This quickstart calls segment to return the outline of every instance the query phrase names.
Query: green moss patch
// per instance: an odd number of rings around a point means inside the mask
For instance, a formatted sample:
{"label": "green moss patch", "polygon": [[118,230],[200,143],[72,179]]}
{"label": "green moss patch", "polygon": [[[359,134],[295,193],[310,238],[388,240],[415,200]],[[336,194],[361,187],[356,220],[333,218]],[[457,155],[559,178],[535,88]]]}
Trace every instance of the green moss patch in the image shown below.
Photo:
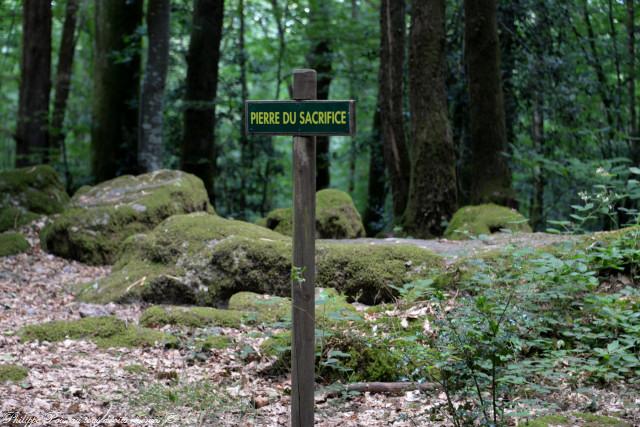
{"label": "green moss patch", "polygon": [[484,234],[489,234],[500,231],[504,229],[514,231],[531,232],[531,229],[527,222],[527,219],[515,210],[505,207],[492,204],[482,204],[484,205],[468,206],[459,209],[452,218],[444,234],[444,236],[450,239],[467,239],[473,236]]}
{"label": "green moss patch", "polygon": [[288,298],[243,291],[232,295],[229,301],[229,309],[242,311],[252,313],[258,321],[272,322],[281,321],[290,318],[291,310],[291,304]]}
{"label": "green moss patch", "polygon": [[94,187],[83,189],[73,196],[70,207],[50,224],[42,230],[41,237],[44,249],[57,255],[91,264],[112,264],[125,239],[134,234],[149,231],[164,219],[172,215],[200,211],[214,213],[202,181],[193,175],[179,171],[162,170],[137,176],[126,175],[100,184]]}
{"label": "green moss patch", "polygon": [[0,256],[6,256],[13,255],[27,251],[31,248],[29,244],[22,234],[14,232],[5,232],[0,234]]}
{"label": "green moss patch", "polygon": [[317,265],[317,282],[319,286],[335,289],[365,304],[372,304],[393,299],[395,292],[394,288],[421,278],[427,278],[433,276],[435,270],[444,270],[444,264],[442,258],[427,250],[418,247],[407,245],[403,246],[399,245],[388,246],[383,245],[341,244],[325,244],[319,246],[319,261]]}
{"label": "green moss patch", "polygon": [[0,232],[21,226],[30,222],[42,215],[49,215],[61,212],[69,202],[69,198],[55,170],[47,165],[38,165],[23,168],[8,170],[0,172]]}
{"label": "green moss patch", "polygon": [[65,339],[73,339],[77,340],[84,339],[92,341],[100,348],[152,346],[159,342],[168,345],[174,345],[176,341],[172,336],[159,331],[127,324],[123,321],[112,316],[104,316],[100,317],[90,317],[77,320],[65,321],[54,321],[41,324],[24,326],[19,332],[22,341],[30,341],[35,340],[53,342],[61,341]]}
{"label": "green moss patch", "polygon": [[147,367],[146,369],[143,365],[137,364],[132,364],[123,367],[123,370],[131,374],[137,375],[142,374],[147,372]]}
{"label": "green moss patch", "polygon": [[177,325],[198,328],[209,326],[238,327],[244,323],[248,323],[250,319],[246,312],[205,307],[187,307],[165,306],[153,306],[145,310],[140,317],[140,324],[149,327],[154,327],[166,325]]}
{"label": "green moss patch", "polygon": [[[364,237],[365,233],[361,218],[351,198],[347,193],[333,189],[325,189],[316,193],[316,233],[318,238],[332,239]],[[266,227],[288,236],[292,235],[293,231],[292,208],[280,208],[272,211],[268,214],[264,221]]]}
{"label": "green moss patch", "polygon": [[24,379],[28,376],[29,370],[22,366],[14,364],[0,364],[0,383],[3,383],[7,381],[18,382]]}

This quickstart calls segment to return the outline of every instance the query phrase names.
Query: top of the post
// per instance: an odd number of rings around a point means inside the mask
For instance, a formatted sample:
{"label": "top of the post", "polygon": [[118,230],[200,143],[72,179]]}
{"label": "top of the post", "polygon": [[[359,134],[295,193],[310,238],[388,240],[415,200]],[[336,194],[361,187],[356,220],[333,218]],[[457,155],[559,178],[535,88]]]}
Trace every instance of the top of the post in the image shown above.
{"label": "top of the post", "polygon": [[315,100],[317,97],[317,75],[315,70],[311,69],[295,69],[293,72],[293,100]]}

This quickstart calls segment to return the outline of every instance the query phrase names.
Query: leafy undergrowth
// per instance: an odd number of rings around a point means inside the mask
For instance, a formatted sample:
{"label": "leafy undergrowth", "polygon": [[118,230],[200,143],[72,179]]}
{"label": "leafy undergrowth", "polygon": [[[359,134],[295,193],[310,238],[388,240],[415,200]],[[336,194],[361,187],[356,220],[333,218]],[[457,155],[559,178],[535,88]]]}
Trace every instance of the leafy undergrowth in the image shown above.
{"label": "leafy undergrowth", "polygon": [[[369,307],[350,302],[331,289],[319,290],[316,296],[317,339],[316,344],[316,417],[319,425],[369,426],[456,425],[596,425],[631,426],[640,422],[639,389],[640,296],[635,271],[640,255],[638,231],[629,230],[542,249],[506,249],[451,263],[442,281],[420,280],[396,289],[400,297],[395,303]],[[0,395],[7,396],[0,410],[35,416],[55,412],[63,419],[109,416],[180,425],[286,425],[289,417],[290,300],[244,293],[232,297],[227,309],[126,305],[88,305],[75,302],[69,292],[72,282],[86,282],[104,275],[106,270],[65,261],[41,252],[33,232],[27,232],[32,248],[25,254],[0,259],[0,303],[7,315],[1,317],[0,364],[24,366],[19,380],[0,382]],[[325,393],[323,387],[339,382],[408,380],[434,383],[436,391],[410,391],[397,396],[368,393]]]}

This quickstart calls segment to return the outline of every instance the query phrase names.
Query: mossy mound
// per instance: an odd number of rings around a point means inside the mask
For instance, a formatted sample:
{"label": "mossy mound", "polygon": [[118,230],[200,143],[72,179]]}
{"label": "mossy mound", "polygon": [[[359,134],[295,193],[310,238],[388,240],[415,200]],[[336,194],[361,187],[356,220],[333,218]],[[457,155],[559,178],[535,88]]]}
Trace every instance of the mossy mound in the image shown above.
{"label": "mossy mound", "polygon": [[127,324],[123,321],[113,316],[103,316],[101,317],[89,317],[77,320],[65,321],[55,321],[39,324],[26,326],[19,331],[19,335],[22,341],[31,341],[36,340],[40,341],[57,342],[66,339],[78,340],[83,339],[92,341],[100,348],[121,347],[153,346],[157,343],[163,343],[169,346],[174,346],[177,341],[174,337],[159,331]]}
{"label": "mossy mound", "polygon": [[467,239],[473,236],[484,234],[489,234],[503,230],[530,232],[532,231],[525,217],[515,210],[505,207],[492,204],[485,204],[481,205],[461,207],[453,216],[444,234],[445,237],[451,239]]}
{"label": "mossy mound", "polygon": [[7,381],[17,382],[23,380],[28,376],[29,370],[23,366],[12,364],[0,364],[0,383],[3,383]]}
{"label": "mossy mound", "polygon": [[163,220],[172,215],[201,211],[213,213],[205,188],[201,180],[193,175],[179,171],[162,170],[137,176],[128,175],[104,182],[94,187],[83,187],[72,198],[70,207],[42,230],[41,237],[44,249],[57,255],[95,265],[113,263],[125,239],[133,234],[148,232]]}
{"label": "mossy mound", "polygon": [[[351,198],[347,193],[333,189],[325,189],[316,193],[316,234],[318,238],[331,239],[354,238],[366,236],[362,220]],[[293,235],[293,220],[291,207],[272,210],[262,222],[266,227],[288,236]]]}
{"label": "mossy mound", "polygon": [[47,165],[39,165],[0,172],[0,232],[18,227],[32,221],[42,215],[49,215],[61,212],[69,202],[69,198],[55,170]]}
{"label": "mossy mound", "polygon": [[392,300],[396,292],[394,288],[413,281],[434,276],[435,272],[444,270],[444,263],[442,258],[427,250],[412,245],[375,245],[332,243],[322,245],[318,247],[317,282],[320,286],[335,289],[365,304],[373,304]]}
{"label": "mossy mound", "polygon": [[531,421],[525,423],[522,425],[529,427],[567,427],[571,426],[592,427],[603,427],[607,426],[614,427],[631,427],[631,424],[617,418],[607,416],[584,413],[573,413],[565,415],[550,415],[539,417]]}
{"label": "mossy mound", "polygon": [[124,242],[120,257],[109,277],[83,287],[79,293],[79,298],[86,301],[104,303],[111,301],[119,302],[142,301],[160,304],[203,305],[214,305],[225,300],[238,291],[247,290],[272,293],[274,286],[282,286],[287,280],[290,268],[289,260],[291,248],[287,238],[277,233],[253,224],[227,219],[204,213],[195,213],[184,215],[175,215],[162,222],[149,234],[132,236]]}
{"label": "mossy mound", "polygon": [[[251,224],[202,213],[171,216],[148,234],[131,236],[124,244],[120,257],[110,276],[80,288],[78,295],[79,299],[96,303],[143,301],[161,304],[215,306],[226,303],[232,295],[244,291],[280,296],[289,296],[291,291],[290,277],[292,248],[290,239],[276,232]],[[399,286],[407,281],[430,276],[433,268],[438,268],[442,263],[441,258],[426,250],[412,246],[377,246],[354,244],[323,243],[319,245],[317,261],[318,269],[316,286],[336,289],[363,302],[368,303],[392,299],[393,293],[392,286]]]}
{"label": "mossy mound", "polygon": [[167,325],[175,325],[198,328],[210,326],[218,326],[239,328],[241,324],[250,322],[251,318],[246,312],[235,310],[229,310],[206,307],[188,307],[166,306],[153,306],[146,309],[142,314],[140,318],[140,324],[149,327],[155,327]]}
{"label": "mossy mound", "polygon": [[14,255],[20,253],[25,252],[29,250],[30,246],[28,242],[22,234],[14,232],[5,232],[0,234],[0,256],[5,256]]}

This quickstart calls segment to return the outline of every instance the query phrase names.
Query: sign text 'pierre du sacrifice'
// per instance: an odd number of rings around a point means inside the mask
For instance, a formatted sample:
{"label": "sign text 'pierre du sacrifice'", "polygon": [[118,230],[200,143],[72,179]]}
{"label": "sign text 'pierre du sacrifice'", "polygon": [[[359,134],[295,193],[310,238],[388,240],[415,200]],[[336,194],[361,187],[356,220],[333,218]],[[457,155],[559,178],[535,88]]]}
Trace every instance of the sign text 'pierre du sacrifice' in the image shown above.
{"label": "sign text 'pierre du sacrifice'", "polygon": [[245,101],[245,121],[247,134],[284,135],[355,135],[355,101],[333,101],[313,100],[311,101]]}

